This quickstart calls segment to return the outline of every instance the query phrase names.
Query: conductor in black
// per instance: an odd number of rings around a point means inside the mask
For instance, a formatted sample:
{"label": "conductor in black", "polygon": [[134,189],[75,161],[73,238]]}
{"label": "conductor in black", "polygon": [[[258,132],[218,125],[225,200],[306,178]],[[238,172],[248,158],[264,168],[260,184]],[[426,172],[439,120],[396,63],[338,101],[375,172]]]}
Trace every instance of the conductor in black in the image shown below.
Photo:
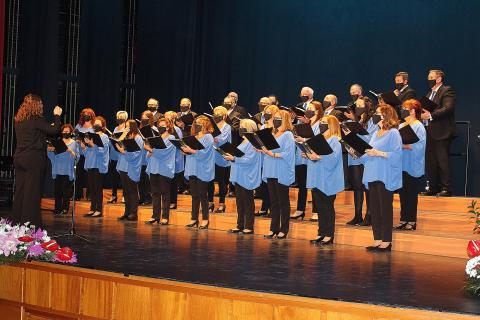
{"label": "conductor in black", "polygon": [[39,96],[32,94],[28,94],[24,99],[15,116],[15,130],[17,146],[14,155],[15,177],[15,184],[13,210],[12,217],[14,223],[22,223],[29,222],[37,227],[42,227],[42,221],[40,209],[40,205],[45,169],[47,158],[47,146],[46,142],[47,136],[59,135],[61,125],[60,118],[62,111],[61,107],[56,106],[53,111],[54,115],[54,124],[48,122],[43,116],[43,103]]}

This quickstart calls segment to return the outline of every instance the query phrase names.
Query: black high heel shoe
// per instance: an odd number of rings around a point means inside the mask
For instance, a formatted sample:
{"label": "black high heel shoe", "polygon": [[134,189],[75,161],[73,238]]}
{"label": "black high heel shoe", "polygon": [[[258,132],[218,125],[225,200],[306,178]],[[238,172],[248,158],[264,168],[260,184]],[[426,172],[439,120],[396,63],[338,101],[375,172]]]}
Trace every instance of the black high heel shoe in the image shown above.
{"label": "black high heel shoe", "polygon": [[395,225],[394,230],[404,230],[408,223],[409,222],[403,222],[399,223],[396,227]]}
{"label": "black high heel shoe", "polygon": [[127,219],[127,214],[126,216],[125,214],[117,218],[117,220],[122,221]]}
{"label": "black high heel shoe", "polygon": [[110,204],[117,203],[118,199],[116,196],[114,197],[113,197],[109,200],[106,202]]}
{"label": "black high heel shoe", "polygon": [[291,216],[290,219],[294,219],[297,220],[301,219],[303,221],[305,217],[305,211],[303,211],[300,215],[296,216]]}
{"label": "black high heel shoe", "polygon": [[276,237],[278,239],[286,239],[287,235],[286,233],[281,233],[281,236],[280,233],[278,233]]}
{"label": "black high heel shoe", "polygon": [[403,229],[404,230],[408,231],[412,231],[416,230],[417,224],[416,226],[416,222],[408,222]]}
{"label": "black high heel shoe", "polygon": [[206,225],[201,225],[200,224],[199,229],[208,229],[209,225],[209,220]]}
{"label": "black high heel shoe", "polygon": [[326,236],[318,236],[316,239],[310,240],[310,243],[313,244],[317,244],[321,242],[325,237]]}
{"label": "black high heel shoe", "polygon": [[198,227],[199,221],[197,220],[194,222],[186,225],[186,227],[191,228]]}
{"label": "black high heel shoe", "polygon": [[149,224],[151,225],[155,223],[159,224],[159,219],[157,218],[153,218],[147,221],[145,221],[145,224]]}
{"label": "black high heel shoe", "polygon": [[265,238],[270,239],[274,238],[277,234],[276,232],[270,232],[269,234],[262,236]]}
{"label": "black high heel shoe", "polygon": [[392,248],[392,244],[391,242],[388,246],[383,248],[379,246],[379,247],[376,248],[375,252],[391,252]]}
{"label": "black high heel shoe", "polygon": [[163,220],[158,223],[161,225],[165,225],[163,226],[169,225],[169,223],[168,219],[161,219]]}
{"label": "black high heel shoe", "polygon": [[254,216],[258,217],[262,216],[266,216],[268,213],[268,211],[260,211],[262,210],[259,211],[255,213],[254,212]]}
{"label": "black high heel shoe", "polygon": [[378,247],[379,249],[380,243],[379,245],[367,246],[366,249],[367,251],[372,252],[377,251]]}
{"label": "black high heel shoe", "polygon": [[254,233],[254,230],[249,230],[245,229],[240,232],[245,235],[249,235]]}
{"label": "black high heel shoe", "polygon": [[213,211],[216,213],[225,213],[226,208],[225,204],[220,204],[218,208],[215,210]]}
{"label": "black high heel shoe", "polygon": [[209,212],[213,212],[214,210],[214,204],[212,201],[210,204],[209,202],[208,208]]}

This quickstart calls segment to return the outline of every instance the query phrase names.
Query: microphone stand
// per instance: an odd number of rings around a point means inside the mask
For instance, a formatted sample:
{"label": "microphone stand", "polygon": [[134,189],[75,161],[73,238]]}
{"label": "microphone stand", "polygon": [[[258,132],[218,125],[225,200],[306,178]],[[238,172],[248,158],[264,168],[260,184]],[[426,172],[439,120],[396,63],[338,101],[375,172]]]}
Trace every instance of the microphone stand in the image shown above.
{"label": "microphone stand", "polygon": [[52,238],[70,237],[77,238],[84,241],[88,243],[90,243],[89,239],[83,235],[77,233],[75,227],[75,217],[76,201],[75,197],[76,185],[76,174],[77,164],[77,160],[76,157],[74,161],[73,180],[73,193],[72,206],[71,221],[71,225],[69,231],[66,233],[54,236]]}

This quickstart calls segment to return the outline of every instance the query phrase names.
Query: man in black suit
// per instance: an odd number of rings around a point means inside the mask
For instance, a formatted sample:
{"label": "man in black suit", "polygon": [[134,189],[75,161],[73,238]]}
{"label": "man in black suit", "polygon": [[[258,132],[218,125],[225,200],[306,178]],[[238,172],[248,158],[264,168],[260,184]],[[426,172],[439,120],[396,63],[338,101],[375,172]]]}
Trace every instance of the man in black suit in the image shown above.
{"label": "man in black suit", "polygon": [[261,97],[258,103],[259,108],[259,112],[258,113],[254,115],[254,119],[253,120],[260,124],[264,124],[264,109],[268,106],[272,104],[271,99],[268,97]]}
{"label": "man in black suit", "polygon": [[176,120],[176,124],[182,131],[184,137],[190,135],[191,128],[193,121],[197,116],[197,114],[191,110],[191,100],[188,98],[182,98],[180,101],[180,111]]}
{"label": "man in black suit", "polygon": [[227,96],[227,98],[231,98],[232,99],[232,103],[230,109],[227,108],[228,112],[228,117],[230,118],[234,118],[235,116],[241,119],[245,118],[247,114],[247,113],[244,107],[238,105],[238,101],[239,97],[237,93],[235,92],[229,92]]}
{"label": "man in black suit", "polygon": [[[402,103],[407,100],[416,98],[416,94],[415,90],[410,87],[408,83],[409,79],[409,76],[407,72],[398,72],[395,76],[395,88],[394,92],[395,94]],[[399,117],[401,116],[401,105],[397,106],[394,106],[396,110]]]}
{"label": "man in black suit", "polygon": [[152,112],[153,116],[154,123],[156,124],[159,119],[163,117],[163,114],[158,111],[159,104],[158,100],[154,99],[155,98],[150,98],[147,102],[147,110]]}
{"label": "man in black suit", "polygon": [[444,73],[440,70],[431,70],[428,75],[428,84],[431,89],[426,96],[439,106],[431,112],[423,110],[422,115],[422,119],[428,122],[426,129],[427,133],[426,152],[426,178],[429,183],[429,190],[421,194],[425,195],[452,196],[449,151],[452,139],[457,135],[455,120],[455,102],[456,96],[454,90],[449,86],[443,84],[445,77]]}

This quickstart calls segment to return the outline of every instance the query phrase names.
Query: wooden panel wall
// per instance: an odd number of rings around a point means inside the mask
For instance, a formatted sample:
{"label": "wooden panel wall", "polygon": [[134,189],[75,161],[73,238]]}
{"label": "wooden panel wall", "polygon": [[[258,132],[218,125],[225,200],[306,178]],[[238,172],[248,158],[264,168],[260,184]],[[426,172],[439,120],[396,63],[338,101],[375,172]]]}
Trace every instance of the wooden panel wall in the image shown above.
{"label": "wooden panel wall", "polygon": [[163,280],[139,277],[127,277],[117,274],[43,263],[27,263],[16,266],[0,266],[0,320],[23,319],[35,320],[58,319],[83,319],[88,320],[101,319],[130,320],[185,319],[278,320],[282,319],[305,320],[368,320],[391,319],[420,320],[442,319],[463,320],[478,319],[478,317],[409,309],[406,313],[404,309],[361,304],[261,293],[181,283]]}

